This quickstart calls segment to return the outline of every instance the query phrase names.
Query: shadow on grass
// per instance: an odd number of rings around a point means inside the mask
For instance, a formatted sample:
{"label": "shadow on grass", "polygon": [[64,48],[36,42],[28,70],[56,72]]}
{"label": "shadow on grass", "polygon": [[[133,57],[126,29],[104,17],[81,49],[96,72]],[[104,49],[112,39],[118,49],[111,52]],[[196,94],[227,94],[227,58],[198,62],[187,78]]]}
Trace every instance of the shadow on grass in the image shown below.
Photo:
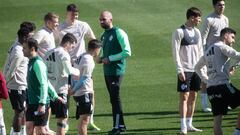
{"label": "shadow on grass", "polygon": [[128,130],[127,134],[129,135],[136,134],[143,134],[154,135],[158,134],[159,135],[166,134],[170,133],[168,134],[172,134],[176,133],[176,131],[180,130],[177,128],[146,128],[144,129],[132,129]]}
{"label": "shadow on grass", "polygon": [[[147,116],[160,116],[158,117],[153,118],[155,119],[161,119],[162,117],[166,118],[170,117],[168,118],[174,118],[174,117],[178,118],[178,112],[176,111],[162,111],[160,112],[132,112],[124,113],[124,116],[142,116],[140,115]],[[112,114],[110,113],[107,113],[103,114],[94,114],[94,117],[112,117]],[[73,115],[71,116],[68,117],[72,119],[73,119],[76,117]],[[140,118],[143,119],[145,118]],[[149,119],[151,119],[150,117]]]}
{"label": "shadow on grass", "polygon": [[[124,113],[124,116],[130,116],[145,115],[157,115],[161,116],[172,115],[178,115],[178,112],[176,111],[163,111],[159,112],[132,112]],[[107,117],[107,116],[111,117],[113,115],[110,113],[107,113],[103,114],[94,114],[94,117]],[[75,118],[75,116],[70,116],[70,118]]]}
{"label": "shadow on grass", "polygon": [[[121,134],[125,135],[167,135],[165,134],[170,135],[177,134],[178,128],[147,128],[145,129],[131,129],[127,130],[128,131]],[[90,131],[87,133],[92,134],[101,135],[105,135],[108,133],[106,132],[98,132]],[[68,133],[68,135],[74,135],[77,133]],[[72,130],[71,132],[77,132],[73,130]]]}
{"label": "shadow on grass", "polygon": [[[144,128],[141,128],[137,129],[128,129],[127,132],[121,134],[126,135],[174,135],[178,134],[179,128],[146,128],[142,129]],[[99,135],[105,135],[108,133],[106,132],[102,132],[92,131],[87,132],[90,134]],[[202,131],[206,130],[204,129],[211,129],[214,127],[209,126],[206,126],[202,127],[197,127],[204,130]],[[77,130],[70,130],[70,133],[66,134],[69,135],[76,135]],[[233,127],[233,125],[223,125],[222,127],[224,128],[225,127]],[[201,132],[203,133],[205,132]],[[196,134],[198,134],[197,132]],[[74,133],[71,133],[72,132]]]}
{"label": "shadow on grass", "polygon": [[[138,120],[144,121],[145,120],[151,120],[170,119],[170,118],[173,119],[167,122],[169,123],[175,123],[179,125],[179,121],[178,120],[179,116],[178,111],[157,111],[153,112],[130,112],[123,114],[127,117],[138,117]],[[178,133],[179,129],[178,127],[156,128],[147,128],[149,127],[137,128],[136,127],[133,129],[129,128],[126,133],[123,134],[128,135],[175,135]],[[201,111],[196,111],[195,115],[193,116],[197,119],[194,119],[194,124],[195,122],[199,124],[198,128],[205,130],[209,130],[213,128],[212,125],[207,124],[207,125],[203,123],[209,122],[211,123],[213,122],[213,118],[212,113],[205,113]],[[238,112],[234,111],[230,111],[228,115],[222,119],[226,122],[226,123],[221,126],[223,127],[234,127],[235,125],[234,121],[235,123],[236,116]],[[102,114],[95,114],[95,117],[112,117],[112,114],[110,113],[106,113]],[[89,131],[89,134],[104,135],[108,134],[106,133],[108,132],[99,132]],[[69,135],[73,135],[71,133],[77,132],[76,130],[72,130]],[[73,116],[69,118],[74,118]],[[161,127],[161,125],[158,126]]]}

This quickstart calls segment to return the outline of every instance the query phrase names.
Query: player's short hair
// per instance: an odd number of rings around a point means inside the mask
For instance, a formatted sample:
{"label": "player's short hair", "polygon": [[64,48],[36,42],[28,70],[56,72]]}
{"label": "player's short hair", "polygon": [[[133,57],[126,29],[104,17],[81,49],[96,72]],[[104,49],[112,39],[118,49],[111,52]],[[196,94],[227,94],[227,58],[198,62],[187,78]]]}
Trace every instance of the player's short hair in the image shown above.
{"label": "player's short hair", "polygon": [[79,11],[77,6],[74,4],[69,4],[66,9],[68,13],[69,12],[78,12]]}
{"label": "player's short hair", "polygon": [[186,15],[187,19],[188,19],[193,16],[196,17],[201,17],[202,13],[201,13],[200,9],[199,9],[195,7],[192,7],[188,9]]}
{"label": "player's short hair", "polygon": [[88,50],[93,50],[99,48],[103,47],[102,46],[102,42],[96,39],[92,39],[94,40],[90,40],[88,44]]}
{"label": "player's short hair", "polygon": [[77,39],[76,38],[73,34],[69,33],[66,33],[63,37],[61,42],[61,46],[63,46],[65,43],[70,42],[72,45],[74,42],[77,43]]}
{"label": "player's short hair", "polygon": [[30,30],[28,28],[22,27],[24,28],[20,28],[17,33],[18,37],[18,41],[21,43],[26,43],[29,36]]}
{"label": "player's short hair", "polygon": [[34,48],[37,53],[38,48],[38,44],[37,40],[36,40],[33,38],[29,38],[27,41],[27,45],[29,49]]}
{"label": "player's short hair", "polygon": [[215,6],[219,1],[226,1],[224,0],[212,0],[212,4]]}
{"label": "player's short hair", "polygon": [[231,28],[227,28],[227,27],[223,29],[222,29],[220,33],[220,37],[223,37],[226,33],[230,33],[236,35],[236,31]]}
{"label": "player's short hair", "polygon": [[36,30],[36,25],[34,23],[26,21],[22,22],[20,25],[20,30],[21,28],[25,28],[29,29],[30,33],[31,32]]}
{"label": "player's short hair", "polygon": [[44,17],[44,21],[47,22],[47,21],[51,21],[56,18],[60,18],[59,17],[57,14],[50,12],[48,12]]}

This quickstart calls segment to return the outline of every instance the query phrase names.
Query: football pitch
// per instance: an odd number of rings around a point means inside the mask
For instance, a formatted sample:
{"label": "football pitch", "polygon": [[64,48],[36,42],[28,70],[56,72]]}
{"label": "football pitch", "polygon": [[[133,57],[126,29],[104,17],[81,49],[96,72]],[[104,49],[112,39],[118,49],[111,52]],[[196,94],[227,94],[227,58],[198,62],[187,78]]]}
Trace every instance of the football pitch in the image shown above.
{"label": "football pitch", "polygon": [[[192,6],[200,8],[203,12],[202,21],[213,9],[211,0],[0,0],[0,68],[2,69],[9,48],[16,38],[16,33],[19,28],[19,24],[24,21],[31,21],[35,23],[38,31],[43,25],[43,16],[48,12],[56,12],[60,17],[60,22],[64,22],[66,6],[71,3],[77,4],[80,10],[80,14],[79,19],[88,22],[98,39],[103,31],[98,22],[99,15],[102,10],[110,10],[113,14],[113,22],[115,26],[118,26],[127,32],[129,38],[132,51],[132,56],[128,58],[127,69],[122,86],[121,95],[127,130],[126,135],[174,135],[179,132],[180,124],[180,120],[178,112],[178,94],[176,91],[176,75],[175,66],[172,58],[171,43],[172,32],[186,21],[185,13],[188,8]],[[96,65],[93,78],[96,101],[95,114],[94,118],[95,124],[101,128],[101,132],[89,131],[89,135],[102,134],[106,134],[112,127],[111,107],[103,76],[102,65]],[[237,31],[235,47],[240,52],[240,17],[239,10],[240,4],[239,0],[226,0],[226,5],[225,14],[229,19],[230,27]],[[213,135],[212,123],[213,119],[211,113],[205,113],[201,111],[201,104],[199,95],[196,105],[196,109],[193,121],[194,126],[204,130],[202,133],[189,133],[189,135]],[[222,125],[223,129],[225,135],[231,135],[236,125],[236,119],[239,109],[229,111],[228,115],[224,117]],[[72,135],[77,135],[77,126],[78,122],[75,118],[75,103],[71,98],[69,114],[70,118],[70,128],[67,134]],[[9,100],[3,102],[4,116],[7,132],[10,130],[13,113]],[[231,78],[233,83],[236,87],[240,88],[240,71],[239,68]],[[56,119],[52,116],[50,123],[51,129],[56,130]]]}

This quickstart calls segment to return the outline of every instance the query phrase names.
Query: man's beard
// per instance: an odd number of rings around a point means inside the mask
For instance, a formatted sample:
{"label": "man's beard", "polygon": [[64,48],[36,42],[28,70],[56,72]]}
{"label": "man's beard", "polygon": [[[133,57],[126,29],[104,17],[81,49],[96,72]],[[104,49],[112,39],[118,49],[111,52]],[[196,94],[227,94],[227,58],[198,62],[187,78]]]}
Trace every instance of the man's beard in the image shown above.
{"label": "man's beard", "polygon": [[110,29],[110,26],[103,24],[101,24],[101,27],[104,29]]}

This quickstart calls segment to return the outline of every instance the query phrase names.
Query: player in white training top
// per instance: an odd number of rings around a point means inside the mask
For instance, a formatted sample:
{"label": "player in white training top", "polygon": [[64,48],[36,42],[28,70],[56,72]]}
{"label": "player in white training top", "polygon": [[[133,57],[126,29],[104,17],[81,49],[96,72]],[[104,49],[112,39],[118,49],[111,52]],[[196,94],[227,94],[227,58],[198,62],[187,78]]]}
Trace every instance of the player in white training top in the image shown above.
{"label": "player in white training top", "polygon": [[78,134],[81,135],[87,135],[87,128],[90,118],[91,115],[93,111],[94,105],[94,97],[94,93],[92,75],[95,65],[94,61],[94,57],[98,56],[101,48],[102,44],[100,41],[96,40],[91,40],[88,45],[88,49],[87,52],[83,54],[75,61],[74,66],[75,67],[79,69],[81,74],[80,75],[79,79],[77,78],[73,78],[73,84],[72,93],[75,100],[77,104],[76,117],[78,120],[80,117],[80,121],[78,127]]}
{"label": "player in white training top", "polygon": [[[229,26],[229,22],[227,17],[224,14],[225,4],[225,0],[212,0],[212,3],[214,8],[214,12],[208,15],[204,21],[201,33],[202,33],[202,39],[204,48],[207,49],[209,45],[211,45],[217,41],[219,40],[220,32],[222,29]],[[202,108],[204,112],[211,112],[211,108],[208,107],[208,99],[206,89],[206,84],[202,83],[201,92],[201,94]]]}
{"label": "player in white training top", "polygon": [[[238,63],[240,60],[240,53],[233,49],[232,46],[235,41],[235,36],[236,32],[230,28],[224,28],[221,32],[219,41],[209,46],[204,55],[200,59],[198,63],[196,64],[195,69],[197,73],[201,78],[207,85],[207,92],[210,102],[212,106],[212,111],[214,118],[214,135],[223,135],[221,127],[222,119],[223,115],[226,115],[228,110],[228,106],[234,109],[240,105],[240,91],[233,86],[230,82],[230,78],[229,75],[231,70],[230,66],[231,60],[238,60],[233,62]],[[240,135],[240,115],[238,115],[238,120],[236,129],[234,135]],[[201,72],[201,70],[205,65],[207,68],[207,72]]]}
{"label": "player in white training top", "polygon": [[178,82],[179,102],[179,109],[181,124],[181,129],[180,134],[187,134],[188,131],[203,131],[196,128],[192,125],[192,120],[195,108],[195,104],[197,96],[197,92],[200,88],[200,79],[193,69],[195,65],[199,59],[203,54],[203,52],[200,31],[196,27],[201,21],[201,12],[197,7],[192,7],[187,10],[186,15],[187,19],[186,23],[179,28],[173,33],[172,40],[172,46],[173,58],[176,65],[178,77]]}
{"label": "player in white training top", "polygon": [[[73,64],[75,60],[84,53],[86,52],[85,45],[85,39],[90,40],[95,39],[95,36],[91,28],[87,22],[82,21],[78,20],[79,12],[79,11],[78,7],[74,4],[69,4],[66,9],[67,13],[66,14],[66,18],[65,22],[60,25],[57,32],[56,32],[55,36],[58,40],[62,38],[66,33],[72,33],[77,39],[77,43],[75,46],[70,52],[71,60]],[[89,129],[101,130],[94,124],[93,118],[93,114],[95,113],[92,113],[91,120],[90,119]]]}
{"label": "player in white training top", "polygon": [[17,33],[18,35],[17,41],[12,45],[8,52],[8,56],[6,60],[6,63],[4,67],[4,72],[3,72],[5,76],[10,99],[12,107],[14,111],[14,115],[12,123],[11,135],[14,134],[24,134],[26,135],[26,130],[21,130],[22,126],[25,126],[25,118],[26,100],[26,96],[27,82],[26,77],[27,79],[27,74],[28,58],[24,56],[23,51],[23,44],[26,44],[27,40],[30,36],[29,32],[31,32],[29,29],[24,27],[25,28],[20,28]]}
{"label": "player in white training top", "polygon": [[82,21],[78,20],[79,13],[78,10],[77,6],[74,4],[69,4],[67,7],[66,19],[63,23],[59,25],[57,34],[56,35],[59,41],[66,33],[71,33],[77,38],[77,42],[75,46],[70,52],[70,55],[73,63],[82,53],[86,52],[85,45],[85,39],[91,40],[96,38],[91,28],[87,22]]}
{"label": "player in white training top", "polygon": [[57,134],[60,135],[65,135],[65,129],[67,121],[68,114],[67,99],[68,92],[69,86],[68,82],[69,78],[69,75],[72,75],[79,76],[80,73],[78,69],[72,67],[71,61],[70,57],[69,52],[75,44],[77,40],[76,39],[73,34],[68,33],[63,36],[60,46],[56,48],[49,51],[45,56],[45,62],[48,68],[48,77],[51,83],[54,87],[58,95],[64,99],[66,103],[56,102],[54,104],[54,109],[53,107],[57,120]]}
{"label": "player in white training top", "polygon": [[37,40],[39,45],[38,51],[39,57],[40,55],[43,59],[45,55],[49,50],[50,50],[56,47],[55,42],[53,31],[56,30],[59,24],[59,16],[53,13],[49,12],[44,17],[44,21],[45,25],[37,32],[36,33],[33,38]]}
{"label": "player in white training top", "polygon": [[[15,41],[8,51],[8,55],[4,68],[4,73],[6,80],[10,79],[7,77],[14,78],[16,79],[11,79],[11,82],[13,83],[7,83],[9,86],[8,87],[9,91],[13,90],[14,87],[16,88],[16,85],[26,85],[26,69],[25,69],[28,63],[28,59],[26,63],[24,62],[22,63],[20,62],[26,60],[21,58],[25,57],[23,55],[21,42],[20,44],[18,36]],[[22,112],[20,111],[15,111],[15,115],[14,118],[10,132],[10,135],[14,134],[12,133],[14,132],[18,132],[21,127],[21,133],[22,135],[26,135],[26,127],[25,110],[23,115],[20,115],[18,114]],[[20,24],[20,29],[28,29],[29,31],[28,37],[32,37],[36,28],[35,24],[31,22],[25,21]],[[19,94],[18,103],[21,104],[26,104],[25,99],[21,97],[26,97],[24,92],[21,93],[23,94]],[[12,100],[16,101],[16,98],[18,97],[13,97]],[[15,86],[10,86],[10,85],[15,84],[12,82],[16,82]],[[22,103],[21,103],[19,99],[24,99]],[[13,94],[16,92],[8,92]],[[13,76],[17,76],[18,77],[13,77]],[[23,73],[21,74],[18,73]]]}

